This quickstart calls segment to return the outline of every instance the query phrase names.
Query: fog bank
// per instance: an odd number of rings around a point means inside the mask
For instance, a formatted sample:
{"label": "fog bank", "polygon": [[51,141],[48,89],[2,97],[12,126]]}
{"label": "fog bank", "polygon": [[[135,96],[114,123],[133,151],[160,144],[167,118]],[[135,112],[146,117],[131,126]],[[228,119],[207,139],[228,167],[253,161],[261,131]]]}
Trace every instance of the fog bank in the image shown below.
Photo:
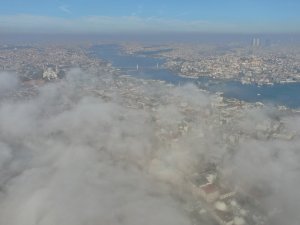
{"label": "fog bank", "polygon": [[[237,112],[238,117],[224,124],[219,120],[223,109],[212,107],[215,101],[214,96],[200,91],[195,86],[173,87],[154,82],[129,81],[102,75],[90,75],[78,70],[69,71],[65,79],[36,88],[36,94],[27,99],[4,98],[0,104],[0,224],[13,225],[87,225],[110,224],[131,225],[140,224],[175,225],[192,224],[190,216],[185,209],[185,204],[193,199],[186,182],[191,175],[199,172],[206,162],[221,163],[220,167],[233,187],[248,187],[266,185],[270,191],[262,199],[262,205],[270,214],[275,212],[277,220],[272,224],[296,224],[299,219],[300,200],[297,188],[299,184],[299,142],[297,138],[289,140],[275,139],[271,136],[264,136],[264,129],[274,129],[280,133],[290,132],[299,137],[299,116],[286,115],[272,108],[253,109],[243,108]],[[12,90],[19,82],[8,74],[1,74],[0,92]],[[244,137],[230,144],[231,135],[242,135]],[[149,107],[142,102],[146,100],[154,102]],[[280,122],[274,122],[274,117],[280,117]],[[226,171],[232,172],[226,176]]]}

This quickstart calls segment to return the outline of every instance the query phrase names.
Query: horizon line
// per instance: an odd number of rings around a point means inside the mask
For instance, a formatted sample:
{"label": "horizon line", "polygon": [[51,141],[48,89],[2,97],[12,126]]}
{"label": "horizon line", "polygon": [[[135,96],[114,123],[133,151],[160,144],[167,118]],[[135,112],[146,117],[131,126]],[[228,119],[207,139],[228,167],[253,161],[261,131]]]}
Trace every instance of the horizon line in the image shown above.
{"label": "horizon line", "polygon": [[0,15],[0,33],[68,33],[72,34],[77,33],[99,34],[108,33],[162,33],[160,32],[167,33],[171,32],[178,33],[229,33],[246,34],[269,33],[300,33],[300,24],[296,21],[293,23],[287,23],[283,22],[279,24],[271,22],[253,23],[251,22],[245,23],[237,21],[238,22],[230,23],[221,21],[199,20],[189,20],[171,19],[156,17],[152,17],[124,16],[120,17],[98,16],[91,16],[72,18],[56,17],[25,14],[16,14],[14,15]]}

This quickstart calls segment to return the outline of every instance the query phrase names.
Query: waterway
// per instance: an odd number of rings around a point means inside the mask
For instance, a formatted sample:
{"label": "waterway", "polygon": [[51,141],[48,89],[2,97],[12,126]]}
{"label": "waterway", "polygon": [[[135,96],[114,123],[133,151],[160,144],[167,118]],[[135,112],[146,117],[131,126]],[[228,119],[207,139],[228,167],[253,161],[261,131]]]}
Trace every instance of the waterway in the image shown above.
{"label": "waterway", "polygon": [[[94,46],[90,49],[93,55],[110,62],[115,67],[121,69],[123,73],[136,77],[146,79],[162,80],[175,85],[181,85],[187,83],[193,83],[200,88],[213,92],[223,92],[223,97],[234,98],[249,102],[261,102],[268,104],[282,105],[291,108],[300,108],[300,83],[292,83],[268,85],[244,84],[238,81],[222,80],[218,80],[207,77],[192,78],[179,76],[178,74],[167,69],[160,67],[165,61],[164,59],[156,57],[146,52],[138,54],[125,54],[118,45],[101,45],[97,46]],[[136,68],[138,64],[138,71]]]}

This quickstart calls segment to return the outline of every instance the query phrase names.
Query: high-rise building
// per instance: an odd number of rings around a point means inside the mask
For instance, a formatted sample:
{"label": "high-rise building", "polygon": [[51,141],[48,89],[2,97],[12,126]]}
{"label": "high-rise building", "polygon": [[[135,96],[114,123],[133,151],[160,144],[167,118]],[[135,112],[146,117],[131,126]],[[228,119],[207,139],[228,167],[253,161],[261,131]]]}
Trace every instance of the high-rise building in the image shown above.
{"label": "high-rise building", "polygon": [[260,45],[260,38],[256,38],[256,47],[259,47]]}
{"label": "high-rise building", "polygon": [[255,36],[252,40],[252,47],[259,47],[260,45],[260,38],[255,38]]}

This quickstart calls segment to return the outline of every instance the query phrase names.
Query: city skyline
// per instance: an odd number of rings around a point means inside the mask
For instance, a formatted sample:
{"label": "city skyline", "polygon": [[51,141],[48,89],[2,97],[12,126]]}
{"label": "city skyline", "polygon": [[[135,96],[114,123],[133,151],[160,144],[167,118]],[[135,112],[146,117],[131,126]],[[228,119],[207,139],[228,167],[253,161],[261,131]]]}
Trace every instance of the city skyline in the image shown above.
{"label": "city skyline", "polygon": [[1,3],[0,30],[1,33],[23,32],[28,33],[101,33],[132,32],[198,32],[221,33],[300,33],[300,16],[298,12],[300,8],[300,2],[295,0],[282,1],[276,0],[264,0],[260,1],[256,0],[252,1],[246,0],[239,1],[235,0],[227,1],[216,0],[212,1],[196,1],[192,0],[183,2],[177,2],[168,0],[160,1],[155,0],[151,1],[146,0],[140,1],[134,0],[114,2],[96,1],[92,0],[84,1],[79,0],[73,1],[44,1],[30,0],[25,2],[18,0]]}

